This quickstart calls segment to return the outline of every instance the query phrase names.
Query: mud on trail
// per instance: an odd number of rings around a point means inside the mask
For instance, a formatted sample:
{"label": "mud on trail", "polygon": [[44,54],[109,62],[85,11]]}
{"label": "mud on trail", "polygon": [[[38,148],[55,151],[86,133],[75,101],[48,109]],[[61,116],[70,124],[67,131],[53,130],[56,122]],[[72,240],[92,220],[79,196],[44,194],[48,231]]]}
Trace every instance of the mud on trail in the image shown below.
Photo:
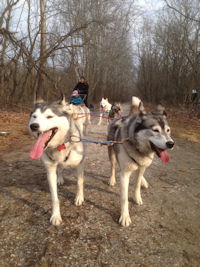
{"label": "mud on trail", "polygon": [[[51,213],[51,203],[45,170],[40,161],[34,161],[29,158],[29,152],[34,140],[28,135],[27,128],[28,114],[19,115],[17,120],[15,115],[11,113],[8,117],[13,116],[13,120],[1,120],[6,116],[0,115],[0,130],[9,130],[13,133],[8,137],[0,137],[0,266],[130,266],[200,266],[200,148],[198,144],[179,137],[174,137],[176,144],[174,150],[169,152],[171,157],[170,163],[164,164],[156,157],[152,164],[147,170],[145,176],[150,185],[148,189],[142,190],[143,206],[137,206],[133,200],[133,194],[134,178],[130,179],[129,196],[129,205],[132,224],[127,228],[122,228],[118,223],[120,212],[119,187],[119,168],[117,175],[117,185],[113,187],[108,186],[110,171],[106,147],[88,143],[85,164],[85,201],[82,207],[77,207],[73,204],[76,190],[76,179],[72,170],[65,170],[64,175],[65,184],[58,187],[63,222],[61,226],[57,227],[52,226],[49,221]],[[88,138],[99,140],[106,140],[106,123],[98,127],[96,117],[89,128]]]}

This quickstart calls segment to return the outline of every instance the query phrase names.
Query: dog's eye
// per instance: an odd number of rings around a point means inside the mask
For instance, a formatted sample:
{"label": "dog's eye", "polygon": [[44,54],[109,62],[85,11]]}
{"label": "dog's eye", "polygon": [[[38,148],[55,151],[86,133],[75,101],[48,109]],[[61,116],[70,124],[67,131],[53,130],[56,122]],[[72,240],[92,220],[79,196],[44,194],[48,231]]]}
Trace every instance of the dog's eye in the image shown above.
{"label": "dog's eye", "polygon": [[153,129],[153,131],[159,133],[159,130],[157,129]]}
{"label": "dog's eye", "polygon": [[37,116],[35,115],[31,116],[34,118],[37,118]]}
{"label": "dog's eye", "polygon": [[49,119],[53,118],[53,116],[47,116],[47,119]]}
{"label": "dog's eye", "polygon": [[168,134],[170,132],[170,128],[167,128],[166,131]]}

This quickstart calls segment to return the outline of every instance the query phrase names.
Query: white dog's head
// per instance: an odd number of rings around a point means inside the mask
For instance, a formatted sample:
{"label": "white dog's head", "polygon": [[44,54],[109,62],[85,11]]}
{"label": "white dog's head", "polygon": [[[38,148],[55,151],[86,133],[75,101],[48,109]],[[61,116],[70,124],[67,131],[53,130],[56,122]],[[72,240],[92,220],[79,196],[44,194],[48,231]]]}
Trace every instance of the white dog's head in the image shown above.
{"label": "white dog's head", "polygon": [[31,114],[28,126],[30,132],[37,140],[33,147],[31,151],[30,156],[35,159],[39,159],[42,155],[44,150],[48,147],[55,148],[63,143],[69,133],[70,125],[69,118],[69,114],[65,110],[65,101],[63,98],[61,101],[52,103],[51,104],[45,103],[36,103],[33,111]]}
{"label": "white dog's head", "polygon": [[103,109],[104,113],[106,111],[110,111],[112,105],[108,102],[108,98],[106,98],[104,99],[103,97],[100,103],[100,107]]}

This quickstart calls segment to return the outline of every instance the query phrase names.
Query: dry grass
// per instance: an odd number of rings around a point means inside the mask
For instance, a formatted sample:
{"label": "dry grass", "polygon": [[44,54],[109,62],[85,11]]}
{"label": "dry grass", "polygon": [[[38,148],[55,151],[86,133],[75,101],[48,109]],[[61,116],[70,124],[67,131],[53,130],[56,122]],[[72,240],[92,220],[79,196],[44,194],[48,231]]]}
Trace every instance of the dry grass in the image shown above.
{"label": "dry grass", "polygon": [[19,113],[8,111],[2,111],[0,114],[0,131],[5,131],[10,132],[10,134],[5,136],[0,136],[0,151],[2,152],[6,150],[9,151],[14,148],[21,147],[26,140],[27,142],[30,137],[28,131],[27,125],[29,117],[29,114],[25,113]]}

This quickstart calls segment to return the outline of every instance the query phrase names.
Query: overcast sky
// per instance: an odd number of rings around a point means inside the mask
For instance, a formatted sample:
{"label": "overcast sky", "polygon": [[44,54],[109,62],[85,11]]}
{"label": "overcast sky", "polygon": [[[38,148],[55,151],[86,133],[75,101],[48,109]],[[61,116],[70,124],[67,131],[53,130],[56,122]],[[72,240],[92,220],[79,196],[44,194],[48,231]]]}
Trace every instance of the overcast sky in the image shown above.
{"label": "overcast sky", "polygon": [[[22,34],[23,36],[23,31],[27,31],[26,30],[24,26],[26,24],[27,10],[27,5],[24,0],[20,0],[19,4],[15,7],[15,12],[14,12],[12,29],[14,32],[18,32],[20,36]],[[141,8],[142,9],[141,16],[150,17],[154,17],[157,12],[162,9],[163,5],[163,0],[135,0],[135,4]],[[39,0],[31,0],[31,5],[35,7],[37,7],[37,12],[39,9]],[[136,27],[137,27],[138,24],[137,24],[133,26]],[[138,18],[137,18],[139,23],[140,19]],[[37,24],[36,20],[35,23]],[[34,14],[31,15],[34,16]]]}

